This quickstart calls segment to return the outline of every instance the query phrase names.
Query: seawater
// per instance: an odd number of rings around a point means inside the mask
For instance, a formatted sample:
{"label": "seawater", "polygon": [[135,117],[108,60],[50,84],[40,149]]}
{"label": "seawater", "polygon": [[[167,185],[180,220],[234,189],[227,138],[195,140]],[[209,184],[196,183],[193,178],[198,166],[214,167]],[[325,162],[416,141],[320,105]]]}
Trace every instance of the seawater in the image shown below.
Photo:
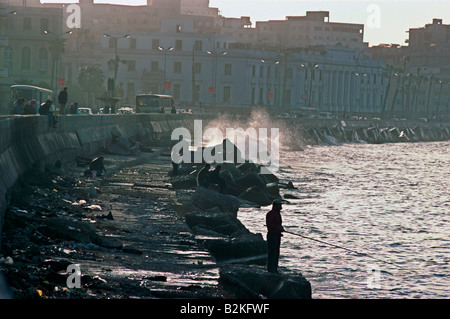
{"label": "seawater", "polygon": [[[283,205],[282,216],[286,230],[367,254],[362,255],[285,233],[282,239],[280,262],[280,272],[288,274],[302,273],[312,284],[313,299],[366,299],[421,298],[425,299],[450,298],[450,142],[445,142],[382,144],[345,144],[337,146],[314,146],[298,152],[280,152],[280,168],[277,174],[283,182],[292,181],[297,190],[281,190],[282,195],[289,194],[296,197]],[[265,215],[270,207],[257,208],[240,208],[238,217],[251,231],[266,236]]]}

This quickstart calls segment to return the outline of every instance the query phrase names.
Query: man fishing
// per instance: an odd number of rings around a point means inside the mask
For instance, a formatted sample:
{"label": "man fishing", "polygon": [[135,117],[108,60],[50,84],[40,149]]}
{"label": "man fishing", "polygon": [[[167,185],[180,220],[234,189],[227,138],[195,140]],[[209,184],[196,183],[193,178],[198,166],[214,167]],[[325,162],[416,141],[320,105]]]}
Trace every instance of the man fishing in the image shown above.
{"label": "man fishing", "polygon": [[280,251],[281,237],[283,232],[285,231],[282,225],[282,220],[280,212],[282,208],[281,199],[277,199],[273,201],[272,208],[266,215],[267,237],[268,252],[267,265],[267,271],[273,273],[277,273],[278,263]]}

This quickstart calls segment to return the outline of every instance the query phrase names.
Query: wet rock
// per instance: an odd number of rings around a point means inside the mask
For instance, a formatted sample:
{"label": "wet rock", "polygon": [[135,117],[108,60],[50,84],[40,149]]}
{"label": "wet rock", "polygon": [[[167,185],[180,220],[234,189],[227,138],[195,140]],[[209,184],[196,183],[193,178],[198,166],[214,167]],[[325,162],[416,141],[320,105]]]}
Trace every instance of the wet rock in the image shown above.
{"label": "wet rock", "polygon": [[240,201],[236,198],[234,196],[222,194],[218,192],[204,188],[205,187],[197,186],[195,191],[192,195],[192,203],[202,210],[211,209],[209,208],[218,207],[223,213],[232,213],[235,217],[240,206]]}
{"label": "wet rock", "polygon": [[142,255],[143,253],[142,251],[132,246],[128,245],[126,247],[125,245],[122,249],[123,252],[137,255]]}
{"label": "wet rock", "polygon": [[296,196],[291,194],[284,194],[283,198],[284,197],[286,199],[298,199],[300,198]]}
{"label": "wet rock", "polygon": [[245,192],[240,195],[239,194],[239,198],[259,205],[262,206],[266,206],[271,204],[272,203],[272,199],[267,190],[262,191],[259,187],[255,186],[251,186],[253,187],[248,188]]}
{"label": "wet rock", "polygon": [[93,243],[105,248],[120,249],[123,247],[123,242],[118,239],[113,237],[105,236],[95,236],[92,241]]}
{"label": "wet rock", "polygon": [[197,174],[188,174],[186,175],[181,175],[175,176],[171,178],[170,182],[175,189],[192,189],[196,187],[197,186],[196,175]]}
{"label": "wet rock", "polygon": [[295,277],[287,276],[280,274],[275,274],[267,272],[262,267],[252,266],[239,267],[235,266],[227,267],[225,266],[220,269],[220,283],[223,288],[235,298],[242,299],[311,299],[311,284],[300,274]]}
{"label": "wet rock", "polygon": [[[206,240],[204,245],[219,262],[224,262],[226,261],[231,262],[234,260],[241,263],[246,259],[250,261],[265,265],[267,253],[267,245],[261,234],[248,233],[248,234],[233,238],[217,239]],[[252,257],[262,257],[260,258],[250,258]]]}
{"label": "wet rock", "polygon": [[96,234],[97,229],[91,224],[86,222],[80,221],[72,220],[68,218],[60,217],[51,217],[44,220],[44,225],[37,229],[44,235],[54,239],[58,239],[71,240],[83,243],[87,243],[98,236]]}
{"label": "wet rock", "polygon": [[234,233],[239,230],[246,228],[235,216],[231,214],[223,213],[217,210],[212,210],[208,212],[202,212],[190,213],[185,215],[185,219],[188,226],[192,228],[199,227],[224,235],[230,235]]}

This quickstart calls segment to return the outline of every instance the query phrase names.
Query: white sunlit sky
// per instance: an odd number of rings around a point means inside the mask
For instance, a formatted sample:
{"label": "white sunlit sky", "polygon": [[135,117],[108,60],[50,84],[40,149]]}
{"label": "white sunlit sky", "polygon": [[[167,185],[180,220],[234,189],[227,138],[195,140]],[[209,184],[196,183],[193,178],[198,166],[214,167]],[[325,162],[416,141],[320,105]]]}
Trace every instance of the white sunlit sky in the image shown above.
{"label": "white sunlit sky", "polygon": [[[308,11],[330,11],[330,22],[356,23],[365,25],[364,41],[369,42],[369,46],[385,43],[405,44],[408,35],[407,31],[411,28],[418,28],[432,22],[433,18],[443,19],[443,24],[450,24],[450,0],[371,0],[317,0],[313,1],[301,0],[210,0],[210,6],[219,8],[221,16],[230,17],[250,16],[252,22],[272,20],[282,20],[289,16],[303,16]],[[147,0],[94,0],[94,3],[107,3],[127,5],[145,5]],[[77,3],[79,0],[41,0],[42,3]],[[13,2],[19,0],[8,0]]]}

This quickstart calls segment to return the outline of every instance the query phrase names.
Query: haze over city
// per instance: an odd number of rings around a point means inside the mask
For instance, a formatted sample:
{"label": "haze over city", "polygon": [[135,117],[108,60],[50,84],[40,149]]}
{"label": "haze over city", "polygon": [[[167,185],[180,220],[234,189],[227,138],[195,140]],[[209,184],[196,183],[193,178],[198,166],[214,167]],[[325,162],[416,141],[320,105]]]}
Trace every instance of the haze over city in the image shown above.
{"label": "haze over city", "polygon": [[[315,1],[295,0],[210,0],[210,6],[219,8],[221,14],[226,17],[250,16],[252,22],[272,20],[282,20],[289,16],[303,16],[308,11],[330,11],[330,22],[360,23],[365,25],[364,40],[370,46],[382,43],[391,43],[404,44],[408,36],[407,32],[409,28],[417,28],[431,22],[433,18],[443,19],[444,23],[450,21],[450,1],[413,1],[409,0],[393,1],[377,0],[373,1],[359,0],[348,1],[334,0]],[[128,5],[145,5],[147,0],[94,0],[94,3],[106,3]],[[79,0],[42,0],[41,3],[77,3]]]}

